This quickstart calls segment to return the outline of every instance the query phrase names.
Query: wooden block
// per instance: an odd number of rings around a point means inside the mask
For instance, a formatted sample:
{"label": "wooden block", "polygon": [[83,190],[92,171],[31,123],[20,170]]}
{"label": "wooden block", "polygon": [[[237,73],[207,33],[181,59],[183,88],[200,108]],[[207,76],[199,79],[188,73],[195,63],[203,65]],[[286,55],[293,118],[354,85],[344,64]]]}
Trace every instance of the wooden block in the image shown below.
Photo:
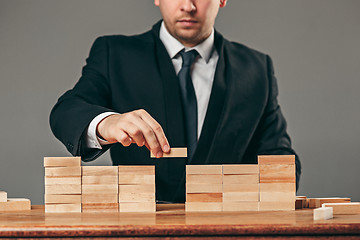
{"label": "wooden block", "polygon": [[232,165],[234,164],[230,164],[228,165],[223,165],[223,174],[259,174],[259,165],[257,164],[238,164]]}
{"label": "wooden block", "polygon": [[82,176],[117,176],[118,174],[118,166],[82,166]]}
{"label": "wooden block", "polygon": [[119,203],[119,212],[156,212],[156,203],[154,202],[143,202],[139,203]]}
{"label": "wooden block", "polygon": [[0,202],[0,212],[15,211],[20,211],[31,210],[31,202],[29,199],[15,198],[9,198],[8,197],[7,202]]}
{"label": "wooden block", "polygon": [[322,204],[327,203],[342,203],[351,202],[351,198],[345,198],[334,197],[330,198],[308,198],[309,202],[309,208],[318,208],[322,206]]}
{"label": "wooden block", "polygon": [[119,185],[136,185],[151,184],[155,184],[155,175],[138,175],[130,174],[132,175],[125,174],[121,174],[123,175],[119,176]]}
{"label": "wooden block", "polygon": [[118,194],[82,194],[81,203],[118,203]]}
{"label": "wooden block", "polygon": [[44,167],[59,167],[76,166],[81,166],[81,157],[44,157]]}
{"label": "wooden block", "polygon": [[118,212],[119,210],[118,203],[83,203],[82,206],[82,212],[85,213],[103,212]]}
{"label": "wooden block", "polygon": [[195,175],[186,175],[186,183],[189,184],[222,184],[223,175],[199,175],[193,174]]}
{"label": "wooden block", "polygon": [[49,194],[45,194],[44,196],[44,200],[45,204],[81,204],[82,195],[68,195],[60,194],[62,195]]}
{"label": "wooden block", "polygon": [[259,193],[259,184],[224,184],[223,187],[223,192],[254,192]]}
{"label": "wooden block", "polygon": [[306,198],[300,198],[296,197],[295,204],[295,209],[301,209],[306,208]]}
{"label": "wooden block", "polygon": [[186,165],[186,174],[192,174],[211,175],[215,174],[216,175],[221,175],[222,173],[222,165]]}
{"label": "wooden block", "polygon": [[45,176],[81,176],[81,167],[77,167],[79,166],[75,167],[46,167],[45,170]]}
{"label": "wooden block", "polygon": [[7,192],[3,191],[0,191],[0,202],[7,202]]}
{"label": "wooden block", "polygon": [[66,184],[81,185],[81,178],[80,176],[74,177],[53,177],[45,176],[44,181],[46,186],[47,185],[57,185]]}
{"label": "wooden block", "polygon": [[75,184],[63,184],[59,185],[45,185],[45,194],[81,194],[81,185]]}
{"label": "wooden block", "polygon": [[324,203],[323,202],[322,207],[329,207],[333,208],[333,214],[360,214],[360,202],[347,202],[345,203]]}
{"label": "wooden block", "polygon": [[318,208],[313,210],[313,220],[325,220],[332,219],[333,217],[333,208],[331,207],[321,207],[323,208]]}
{"label": "wooden block", "polygon": [[185,202],[185,211],[188,212],[221,212],[222,210],[223,203],[219,202]]}
{"label": "wooden block", "polygon": [[228,184],[258,184],[259,182],[259,176],[257,175],[223,175],[223,184],[227,185]]}
{"label": "wooden block", "polygon": [[45,204],[45,213],[63,213],[70,212],[75,213],[73,212],[81,213],[81,204]]}
{"label": "wooden block", "polygon": [[226,202],[237,202],[244,201],[246,202],[257,201],[255,202],[259,201],[259,193],[257,192],[224,192],[223,195],[223,201]]}
{"label": "wooden block", "polygon": [[259,205],[259,211],[288,211],[295,210],[295,201],[293,202],[261,202],[260,200]]}
{"label": "wooden block", "polygon": [[291,202],[295,204],[295,192],[260,192],[260,201],[263,202]]}
{"label": "wooden block", "polygon": [[296,186],[295,182],[293,183],[260,183],[260,192],[296,192]]}
{"label": "wooden block", "polygon": [[259,209],[259,202],[225,202],[227,203],[223,203],[223,211],[258,211]]}
{"label": "wooden block", "polygon": [[118,194],[118,185],[113,184],[111,185],[105,185],[100,184],[96,185],[82,185],[82,194]]}
{"label": "wooden block", "polygon": [[155,184],[145,184],[143,185],[119,185],[119,193],[155,193]]}
{"label": "wooden block", "polygon": [[94,185],[98,184],[105,185],[118,185],[118,177],[117,175],[111,176],[112,175],[108,175],[104,176],[82,176],[82,184],[87,185]]}
{"label": "wooden block", "polygon": [[138,192],[136,193],[132,193],[120,192],[118,196],[118,199],[119,203],[126,202],[155,202],[155,192],[147,193]]}
{"label": "wooden block", "polygon": [[131,175],[129,174],[140,175],[155,175],[155,166],[145,166],[141,165],[131,166],[127,166],[121,165],[123,166],[118,166],[119,170],[119,175],[126,174]]}
{"label": "wooden block", "polygon": [[223,185],[221,184],[193,184],[189,183],[191,184],[186,184],[186,193],[222,193],[223,191]]}
{"label": "wooden block", "polygon": [[186,195],[186,202],[222,202],[223,200],[223,194],[221,193],[189,193],[187,194]]}
{"label": "wooden block", "polygon": [[[187,156],[187,148],[171,148],[170,152],[169,153],[165,153],[163,154],[163,158],[177,158],[181,157],[186,158]],[[151,158],[155,158],[154,154],[151,151],[150,157],[151,155]]]}
{"label": "wooden block", "polygon": [[295,165],[295,155],[259,155],[258,158],[258,163],[259,165],[268,164],[274,164],[291,165]]}
{"label": "wooden block", "polygon": [[274,165],[261,165],[259,166],[260,170],[260,183],[294,183],[296,182],[295,171],[295,165],[283,165],[278,164]]}

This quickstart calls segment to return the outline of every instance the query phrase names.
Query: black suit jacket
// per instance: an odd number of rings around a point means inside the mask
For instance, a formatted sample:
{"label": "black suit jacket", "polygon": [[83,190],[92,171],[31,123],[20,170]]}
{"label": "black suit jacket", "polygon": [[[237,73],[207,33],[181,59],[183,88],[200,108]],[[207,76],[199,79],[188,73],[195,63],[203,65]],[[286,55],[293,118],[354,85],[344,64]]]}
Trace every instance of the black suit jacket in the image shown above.
{"label": "black suit jacket", "polygon": [[[50,123],[55,136],[64,144],[72,155],[81,155],[84,162],[93,160],[110,148],[113,165],[156,165],[156,188],[158,200],[177,202],[184,202],[185,190],[185,164],[198,164],[257,163],[257,155],[266,154],[295,154],[286,130],[286,123],[277,101],[278,90],[271,60],[268,56],[237,43],[230,42],[215,31],[215,46],[219,54],[213,86],[206,115],[196,151],[192,159],[151,159],[149,151],[144,147],[140,148],[134,145],[125,148],[120,144],[114,144],[103,149],[87,149],[83,140],[83,135],[92,119],[101,113],[108,111],[123,113],[143,108],[160,123],[172,147],[184,147],[185,143],[183,115],[178,80],[170,58],[159,37],[160,21],[149,31],[143,34],[134,36],[107,36],[98,38],[93,45],[80,79],[73,89],[61,96],[51,112]],[[296,156],[297,183],[300,175],[300,162]]]}

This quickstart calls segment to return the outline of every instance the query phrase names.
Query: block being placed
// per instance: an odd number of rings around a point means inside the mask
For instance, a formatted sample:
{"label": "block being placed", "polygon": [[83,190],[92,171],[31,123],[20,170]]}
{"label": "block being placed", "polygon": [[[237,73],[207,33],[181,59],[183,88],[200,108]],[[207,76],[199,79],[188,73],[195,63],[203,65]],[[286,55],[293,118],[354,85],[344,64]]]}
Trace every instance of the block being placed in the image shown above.
{"label": "block being placed", "polygon": [[223,175],[223,183],[224,185],[231,184],[258,184],[259,182],[259,175]]}
{"label": "block being placed", "polygon": [[330,198],[308,198],[309,204],[309,208],[318,208],[322,206],[322,204],[327,203],[342,203],[351,202],[351,198],[344,198],[336,197],[332,197]]}
{"label": "block being placed", "polygon": [[81,178],[80,176],[72,177],[53,177],[45,176],[44,181],[46,186],[47,185],[59,185],[64,184],[69,185],[67,184],[77,185],[81,185]]}
{"label": "block being placed", "polygon": [[189,193],[187,194],[186,195],[186,202],[222,202],[223,200],[223,194],[221,193]]}
{"label": "block being placed", "polygon": [[0,202],[7,202],[7,192],[3,191],[0,191]]}
{"label": "block being placed", "polygon": [[105,185],[100,184],[96,185],[82,185],[82,194],[118,194],[118,185],[113,184],[111,185]]}
{"label": "block being placed", "polygon": [[291,165],[295,165],[295,155],[259,155],[258,158],[258,163],[259,165],[268,164],[274,164]]}
{"label": "block being placed", "polygon": [[222,210],[223,203],[221,202],[185,202],[185,211],[188,212],[221,212]]}
{"label": "block being placed", "polygon": [[223,205],[223,211],[259,211],[259,202],[256,202],[252,201],[250,202],[224,202]]}
{"label": "block being placed", "polygon": [[360,214],[360,202],[348,202],[344,203],[323,203],[322,205],[323,209],[325,207],[329,207],[333,208],[333,214]]}
{"label": "block being placed", "polygon": [[313,210],[313,220],[325,220],[332,219],[333,217],[333,208],[331,207],[322,207]]}
{"label": "block being placed", "polygon": [[221,175],[223,171],[223,166],[221,165],[186,165],[186,174],[191,174],[212,175]]}
{"label": "block being placed", "polygon": [[186,193],[222,193],[223,191],[223,185],[221,184],[193,184],[189,183],[191,184],[186,184]]}
{"label": "block being placed", "polygon": [[211,175],[191,174],[187,174],[186,177],[186,183],[189,184],[222,184],[223,182],[223,176],[221,175]]}
{"label": "block being placed", "polygon": [[[170,152],[169,153],[165,153],[163,154],[163,158],[177,158],[182,157],[186,158],[187,156],[187,148],[171,148]],[[151,152],[150,154],[151,158],[155,158],[156,156]]]}
{"label": "block being placed", "polygon": [[259,174],[259,165],[255,164],[240,164],[232,165],[234,164],[230,164],[228,165],[223,165],[223,174]]}
{"label": "block being placed", "polygon": [[73,194],[71,195],[81,194],[81,185],[77,184],[62,184],[58,185],[45,185],[45,194]]}
{"label": "block being placed", "polygon": [[154,202],[142,202],[140,203],[129,202],[125,203],[119,203],[119,212],[156,212],[156,203]]}
{"label": "block being placed", "polygon": [[15,211],[20,211],[31,210],[31,202],[29,199],[15,198],[9,198],[8,197],[7,202],[0,202],[0,212]]}
{"label": "block being placed", "polygon": [[46,204],[45,207],[45,213],[63,213],[70,212],[75,213],[73,212],[81,213],[81,204]]}
{"label": "block being placed", "polygon": [[284,165],[278,164],[270,165],[264,164],[266,165],[261,165],[259,166],[260,170],[260,183],[294,183],[296,182],[295,171],[295,165]]}
{"label": "block being placed", "polygon": [[44,196],[44,200],[45,204],[80,204],[81,202],[81,196],[80,194],[76,195],[58,194],[45,194]]}
{"label": "block being placed", "polygon": [[118,176],[118,166],[82,166],[82,176]]}
{"label": "block being placed", "polygon": [[138,175],[155,175],[155,166],[145,166],[141,165],[131,166],[120,165],[122,166],[118,166],[119,176],[123,174],[128,175],[133,175],[131,174]]}
{"label": "block being placed", "polygon": [[286,211],[295,210],[295,201],[293,202],[285,201],[287,202],[261,202],[260,200],[259,205],[259,211]]}
{"label": "block being placed", "polygon": [[77,166],[73,167],[46,167],[45,170],[45,176],[66,176],[81,176],[81,167]]}
{"label": "block being placed", "polygon": [[83,213],[94,212],[118,212],[119,210],[119,208],[118,203],[83,203],[82,206],[82,211]]}
{"label": "block being placed", "polygon": [[74,166],[81,166],[81,157],[44,157],[44,167],[57,167]]}

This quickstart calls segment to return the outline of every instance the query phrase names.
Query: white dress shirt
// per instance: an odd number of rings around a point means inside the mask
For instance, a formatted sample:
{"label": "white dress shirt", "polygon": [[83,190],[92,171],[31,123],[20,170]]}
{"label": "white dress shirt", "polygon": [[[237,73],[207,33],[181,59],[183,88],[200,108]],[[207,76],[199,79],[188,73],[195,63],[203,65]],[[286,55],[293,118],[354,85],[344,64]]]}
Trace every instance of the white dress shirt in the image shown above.
{"label": "white dress shirt", "polygon": [[[163,22],[160,29],[159,36],[167,51],[172,61],[172,62],[177,75],[181,69],[182,63],[182,57],[178,54],[183,48],[187,51],[194,49],[200,54],[194,61],[191,76],[193,83],[198,105],[198,139],[199,139],[204,121],[209,101],[214,78],[217,63],[219,57],[214,45],[214,29],[209,37],[195,47],[189,48],[184,46],[168,32]],[[112,112],[107,112],[99,115],[93,119],[89,125],[86,136],[85,135],[87,147],[101,149],[101,146],[109,143],[100,139],[96,136],[96,126],[106,117],[113,114],[119,114]]]}

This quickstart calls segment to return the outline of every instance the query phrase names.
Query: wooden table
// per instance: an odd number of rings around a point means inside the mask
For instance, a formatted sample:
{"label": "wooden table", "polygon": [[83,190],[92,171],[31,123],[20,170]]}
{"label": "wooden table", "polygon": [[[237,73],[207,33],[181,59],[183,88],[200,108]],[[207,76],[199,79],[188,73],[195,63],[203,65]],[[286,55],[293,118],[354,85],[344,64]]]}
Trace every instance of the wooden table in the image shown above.
{"label": "wooden table", "polygon": [[251,212],[185,213],[183,204],[169,204],[167,205],[158,205],[157,213],[44,213],[44,206],[32,206],[32,211],[20,212],[0,212],[0,237],[102,237],[106,238],[113,237],[136,237],[140,238],[151,237],[196,238],[204,237],[221,239],[243,237],[263,239],[273,237],[280,239],[284,238],[300,239],[317,237],[329,239],[338,238],[346,236],[352,239],[360,239],[360,215],[335,215],[334,219],[323,221],[312,221],[312,209],[281,212]]}

